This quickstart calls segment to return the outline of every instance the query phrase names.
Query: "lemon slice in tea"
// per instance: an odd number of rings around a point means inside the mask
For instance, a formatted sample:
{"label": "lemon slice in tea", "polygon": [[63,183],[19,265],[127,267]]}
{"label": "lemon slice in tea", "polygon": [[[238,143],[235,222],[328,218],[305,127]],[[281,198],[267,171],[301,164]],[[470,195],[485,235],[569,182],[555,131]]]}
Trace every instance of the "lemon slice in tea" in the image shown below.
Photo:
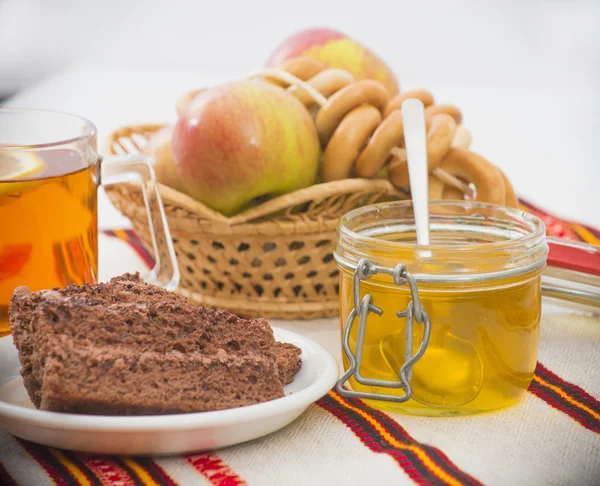
{"label": "lemon slice in tea", "polygon": [[6,153],[0,152],[0,196],[20,192],[36,184],[38,181],[23,181],[15,182],[17,180],[33,176],[43,171],[46,166],[44,162],[39,156],[32,152],[22,152],[15,151]]}

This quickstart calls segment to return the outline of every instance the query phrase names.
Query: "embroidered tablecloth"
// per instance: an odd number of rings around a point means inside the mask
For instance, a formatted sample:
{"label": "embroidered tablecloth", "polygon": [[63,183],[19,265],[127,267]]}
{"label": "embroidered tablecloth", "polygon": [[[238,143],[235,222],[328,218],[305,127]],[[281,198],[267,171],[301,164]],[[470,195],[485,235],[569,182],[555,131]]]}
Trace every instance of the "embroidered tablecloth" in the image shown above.
{"label": "embroidered tablecloth", "polygon": [[[42,485],[221,485],[379,485],[416,484],[563,485],[600,485],[600,317],[582,314],[544,303],[538,361],[535,378],[525,398],[516,406],[499,412],[469,417],[433,418],[402,415],[379,411],[358,400],[345,398],[332,391],[312,406],[292,424],[269,436],[214,452],[162,458],[101,456],[49,448],[15,438],[0,429],[0,484],[33,486]],[[100,235],[101,280],[127,271],[144,270],[150,259],[132,231],[115,229]],[[319,342],[340,358],[339,324],[335,318],[309,321],[271,321],[274,325],[306,335]],[[600,244],[600,234],[593,229],[542,214],[550,234]]]}

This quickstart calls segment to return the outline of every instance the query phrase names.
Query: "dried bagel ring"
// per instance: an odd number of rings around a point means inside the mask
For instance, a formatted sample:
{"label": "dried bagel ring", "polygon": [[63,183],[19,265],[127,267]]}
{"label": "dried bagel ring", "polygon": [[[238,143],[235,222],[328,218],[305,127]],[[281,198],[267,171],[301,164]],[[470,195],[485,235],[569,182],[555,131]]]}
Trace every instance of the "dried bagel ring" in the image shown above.
{"label": "dried bagel ring", "polygon": [[[347,71],[340,69],[328,69],[315,75],[306,81],[308,84],[320,93],[326,98],[328,98],[338,91],[354,82],[353,76]],[[305,106],[309,106],[315,103],[314,97],[301,87],[297,86],[289,86],[288,91],[298,98]]]}
{"label": "dried bagel ring", "polygon": [[472,136],[470,132],[466,129],[464,125],[458,124],[452,143],[452,147],[457,147],[467,149],[470,147],[472,140]]}
{"label": "dried bagel ring", "polygon": [[381,113],[385,109],[389,98],[387,90],[379,82],[372,80],[362,80],[347,86],[330,97],[326,105],[321,108],[316,116],[315,123],[321,142],[324,146],[328,143],[334,132],[344,118],[350,111],[363,104],[371,105],[377,108]]}
{"label": "dried bagel ring", "polygon": [[[495,204],[505,204],[506,192],[504,181],[501,173],[498,168],[481,156],[471,151],[459,148],[451,148],[438,167],[451,175],[474,185],[476,189],[476,200],[483,201]],[[447,186],[436,178],[433,174],[429,176],[429,198],[437,200],[444,199],[445,190]]]}
{"label": "dried bagel ring", "polygon": [[360,151],[377,126],[381,123],[382,117],[378,109],[370,105],[362,105],[355,108],[348,114],[344,118],[335,131],[323,155],[321,174],[323,182],[344,179],[350,177],[353,165]]}
{"label": "dried bagel ring", "polygon": [[359,177],[363,177],[367,178],[374,177],[390,158],[390,152],[392,148],[401,145],[404,140],[402,114],[397,110],[384,119],[374,132],[368,143],[356,161],[356,173]]}
{"label": "dried bagel ring", "polygon": [[428,185],[429,183],[429,200],[465,200],[465,194],[458,188],[446,183],[433,175],[430,175]]}
{"label": "dried bagel ring", "polygon": [[464,200],[465,196],[463,192],[458,189],[458,188],[450,186],[447,186],[444,191],[444,200]]}
{"label": "dried bagel ring", "polygon": [[[442,114],[432,116],[427,135],[427,151],[428,169],[431,171],[440,165],[444,157],[448,152],[450,148],[457,129],[457,125],[454,119],[450,115]],[[406,187],[410,185],[407,162],[405,158],[404,160],[392,160],[396,163],[389,169],[388,175],[391,182],[398,187]]]}
{"label": "dried bagel ring", "polygon": [[456,123],[459,124],[462,122],[462,113],[457,107],[453,105],[442,104],[440,105],[433,105],[425,108],[425,114],[426,118],[432,117],[438,114],[447,114],[451,116],[455,119]]}
{"label": "dried bagel ring", "polygon": [[309,79],[321,72],[325,69],[324,65],[315,59],[304,57],[297,57],[288,60],[281,64],[280,69],[304,81]]}
{"label": "dried bagel ring", "polygon": [[506,193],[505,200],[505,205],[509,207],[519,208],[519,201],[513,186],[510,181],[502,170],[498,168],[499,171],[502,176],[505,186]]}
{"label": "dried bagel ring", "polygon": [[384,113],[384,117],[388,117],[392,112],[397,110],[401,110],[402,104],[406,99],[411,99],[415,98],[420,100],[426,108],[427,107],[434,104],[434,100],[433,96],[430,92],[420,89],[400,93],[393,97],[386,108]]}

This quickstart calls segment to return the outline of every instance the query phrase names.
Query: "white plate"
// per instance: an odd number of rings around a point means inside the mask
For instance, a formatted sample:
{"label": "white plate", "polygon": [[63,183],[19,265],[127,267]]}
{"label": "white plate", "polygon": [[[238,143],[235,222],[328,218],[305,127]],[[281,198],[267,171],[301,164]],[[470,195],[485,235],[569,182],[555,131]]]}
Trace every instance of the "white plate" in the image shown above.
{"label": "white plate", "polygon": [[292,343],[302,349],[302,366],[293,383],[285,387],[285,397],[267,402],[228,410],[184,414],[126,417],[69,414],[36,410],[30,401],[19,375],[20,366],[16,349],[10,336],[0,339],[0,425],[15,436],[52,447],[104,454],[165,455],[212,450],[258,438],[276,431],[292,422],[314,402],[326,394],[334,385],[338,377],[339,369],[337,362],[326,349],[309,339],[289,331],[273,328],[275,338],[279,341]]}

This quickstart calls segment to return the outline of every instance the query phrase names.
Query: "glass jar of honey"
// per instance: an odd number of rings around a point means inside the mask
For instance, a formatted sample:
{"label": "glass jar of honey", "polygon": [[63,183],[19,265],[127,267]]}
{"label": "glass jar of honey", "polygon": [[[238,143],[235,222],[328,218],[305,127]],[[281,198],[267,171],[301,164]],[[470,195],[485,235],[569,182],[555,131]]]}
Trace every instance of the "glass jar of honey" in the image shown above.
{"label": "glass jar of honey", "polygon": [[[535,216],[515,209],[468,201],[430,202],[431,245],[417,245],[413,209],[410,200],[363,207],[349,212],[339,221],[335,255],[341,272],[340,309],[345,373],[336,386],[340,393],[369,400],[373,406],[406,413],[440,416],[482,413],[511,406],[524,395],[532,379],[536,365],[541,307],[541,276],[548,254],[544,223]],[[348,380],[352,389],[343,386]]]}

